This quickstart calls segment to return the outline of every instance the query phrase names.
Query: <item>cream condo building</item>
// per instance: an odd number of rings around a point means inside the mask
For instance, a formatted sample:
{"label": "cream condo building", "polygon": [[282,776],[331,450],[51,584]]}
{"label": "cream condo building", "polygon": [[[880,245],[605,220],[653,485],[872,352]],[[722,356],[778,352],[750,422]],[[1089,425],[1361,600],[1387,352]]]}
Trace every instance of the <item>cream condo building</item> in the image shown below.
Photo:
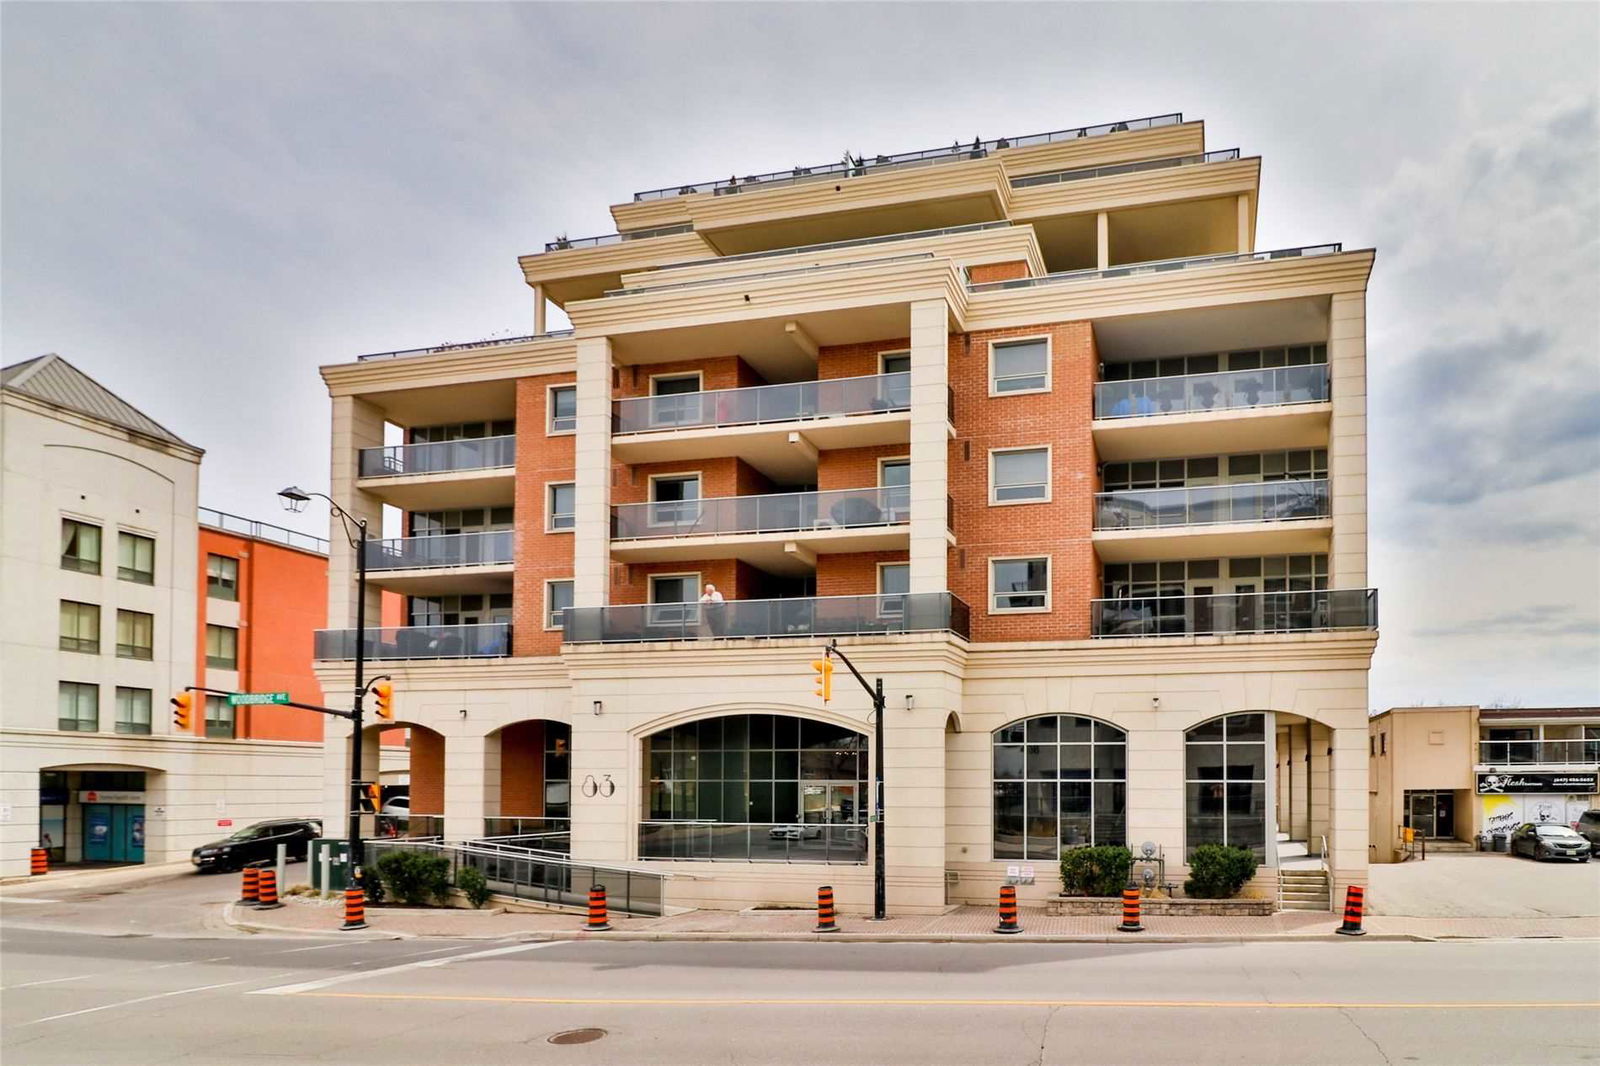
{"label": "cream condo building", "polygon": [[[406,596],[404,625],[370,631],[366,650],[395,681],[398,726],[412,730],[412,817],[453,841],[569,827],[572,858],[665,873],[672,905],[804,904],[829,883],[847,910],[871,903],[870,700],[841,668],[824,705],[810,666],[831,639],[885,689],[886,866],[891,913],[991,901],[1003,881],[1035,872],[1023,900],[1057,892],[1060,850],[1089,843],[1154,844],[1173,882],[1198,843],[1252,847],[1264,862],[1253,892],[1276,894],[1280,866],[1328,869],[1333,892],[1367,875],[1367,676],[1378,627],[1366,551],[1365,292],[1375,253],[1333,245],[1256,249],[1260,158],[1206,147],[1203,123],[1165,116],[639,191],[611,208],[618,233],[552,242],[518,261],[534,298],[532,337],[372,355],[322,369],[333,404],[332,496],[377,528],[389,507],[405,535],[368,545],[373,619],[380,589]],[[332,555],[330,630],[318,637],[319,674],[328,692],[349,691],[355,605],[352,555]],[[349,737],[337,721],[327,731],[326,818],[343,813]],[[571,330],[546,329],[548,303],[565,311]]]}

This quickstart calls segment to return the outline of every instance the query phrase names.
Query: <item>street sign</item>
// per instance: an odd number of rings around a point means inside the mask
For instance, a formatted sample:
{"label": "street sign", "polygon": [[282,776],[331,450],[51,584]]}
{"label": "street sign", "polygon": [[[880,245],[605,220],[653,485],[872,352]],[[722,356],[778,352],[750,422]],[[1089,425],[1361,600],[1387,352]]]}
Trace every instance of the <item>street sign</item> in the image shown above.
{"label": "street sign", "polygon": [[288,692],[271,692],[267,693],[232,693],[226,697],[228,704],[232,706],[242,706],[281,704],[286,704],[290,702]]}

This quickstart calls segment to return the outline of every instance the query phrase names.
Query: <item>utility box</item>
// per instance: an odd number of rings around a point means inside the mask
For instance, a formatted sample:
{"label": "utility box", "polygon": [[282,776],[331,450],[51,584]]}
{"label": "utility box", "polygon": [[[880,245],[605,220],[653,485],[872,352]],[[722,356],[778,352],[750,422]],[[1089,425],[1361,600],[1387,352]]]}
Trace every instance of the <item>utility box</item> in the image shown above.
{"label": "utility box", "polygon": [[[310,868],[310,885],[320,893],[340,893],[350,884],[349,841],[342,839],[318,839],[310,842],[307,861]],[[328,884],[323,883],[325,868]]]}

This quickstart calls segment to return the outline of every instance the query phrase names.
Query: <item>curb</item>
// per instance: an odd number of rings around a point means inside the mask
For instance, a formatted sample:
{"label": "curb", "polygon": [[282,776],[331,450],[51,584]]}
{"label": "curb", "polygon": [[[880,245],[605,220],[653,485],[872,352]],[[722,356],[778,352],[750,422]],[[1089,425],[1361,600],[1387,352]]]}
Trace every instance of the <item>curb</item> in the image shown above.
{"label": "curb", "polygon": [[[343,930],[332,926],[326,931],[279,925],[242,919],[240,915],[253,915],[253,909],[242,908],[235,901],[223,905],[222,918],[227,926],[242,932],[290,937],[315,938],[335,937],[352,940],[405,940],[418,938],[418,934],[403,932],[387,932],[370,928],[363,930]],[[487,937],[451,937],[451,939],[491,939]]]}

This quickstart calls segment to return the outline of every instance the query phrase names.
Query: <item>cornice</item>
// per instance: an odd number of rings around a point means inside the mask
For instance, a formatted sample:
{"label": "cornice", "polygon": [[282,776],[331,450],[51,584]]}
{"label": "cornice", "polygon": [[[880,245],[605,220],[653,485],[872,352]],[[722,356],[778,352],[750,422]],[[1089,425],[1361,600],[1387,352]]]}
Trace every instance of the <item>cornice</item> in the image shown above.
{"label": "cornice", "polygon": [[573,372],[576,367],[576,340],[567,336],[504,345],[328,365],[319,368],[331,396],[350,395]]}

